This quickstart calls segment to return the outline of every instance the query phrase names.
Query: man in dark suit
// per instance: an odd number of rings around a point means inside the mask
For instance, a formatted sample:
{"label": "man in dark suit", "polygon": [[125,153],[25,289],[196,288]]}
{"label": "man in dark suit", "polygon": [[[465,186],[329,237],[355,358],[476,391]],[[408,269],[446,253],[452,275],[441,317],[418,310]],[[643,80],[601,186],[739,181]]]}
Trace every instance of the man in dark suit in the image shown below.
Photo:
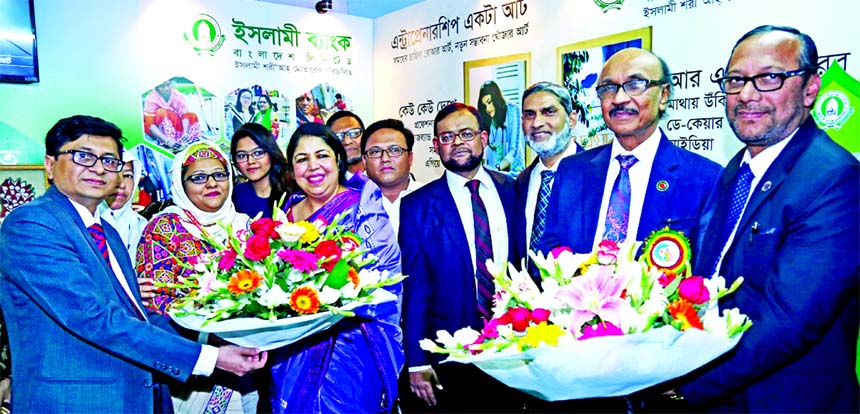
{"label": "man in dark suit", "polygon": [[499,411],[511,412],[523,409],[514,398],[520,394],[507,388],[471,365],[438,364],[444,357],[423,351],[419,346],[419,339],[436,337],[437,330],[455,331],[464,327],[483,328],[482,320],[491,317],[493,285],[484,263],[488,257],[498,262],[509,259],[513,247],[508,236],[513,213],[514,192],[512,179],[505,175],[481,167],[488,133],[479,129],[479,117],[476,108],[454,102],[437,113],[434,125],[434,146],[446,170],[443,176],[408,195],[402,201],[399,239],[403,258],[403,273],[409,275],[404,284],[403,316],[404,342],[412,392],[436,411],[450,412]]}
{"label": "man in dark suit", "polygon": [[[514,214],[515,265],[520,268],[523,257],[529,263],[528,250],[535,250],[545,230],[548,202],[556,171],[560,160],[582,149],[572,138],[571,130],[576,124],[578,112],[574,111],[570,94],[566,88],[550,82],[539,82],[525,89],[522,99],[522,126],[524,135],[530,148],[537,154],[537,158],[516,178],[515,185],[516,200]],[[529,266],[533,276],[539,280],[536,270],[533,266]]]}
{"label": "man in dark suit", "polygon": [[694,243],[698,239],[700,217],[721,169],[719,165],[701,156],[675,146],[658,127],[658,120],[665,113],[671,94],[671,73],[663,60],[652,53],[641,49],[631,48],[619,51],[607,60],[602,70],[596,90],[601,102],[603,118],[616,137],[612,143],[576,154],[560,162],[549,205],[547,229],[541,243],[541,252],[559,246],[567,246],[577,253],[588,253],[602,240],[644,240],[652,231],[667,227],[684,232]]}
{"label": "man in dark suit", "polygon": [[737,307],[755,323],[744,335],[737,347],[715,362],[694,373],[673,397],[686,399],[695,411],[711,410],[721,412],[857,412],[860,402],[857,380],[853,373],[858,323],[858,293],[860,237],[860,163],[816,126],[809,114],[822,83],[817,72],[817,49],[811,38],[791,27],[760,26],[744,35],[734,47],[723,78],[717,80],[726,97],[726,114],[732,129],[746,146],[729,162],[719,182],[719,196],[712,205],[714,215],[695,267],[698,274],[719,274],[725,276],[727,285],[739,277],[745,278],[742,287],[719,304],[722,309]]}
{"label": "man in dark suit", "polygon": [[95,117],[75,116],[58,121],[47,134],[45,168],[52,185],[44,195],[12,212],[0,227],[0,301],[9,333],[14,381],[12,403],[14,412],[132,412],[151,413],[153,409],[152,371],[183,381],[191,375],[209,375],[217,367],[241,375],[265,365],[265,353],[233,346],[217,348],[192,342],[179,336],[164,317],[143,310],[133,268],[127,251],[115,230],[99,219],[97,207],[118,185],[118,172],[123,168],[120,130],[113,124]]}

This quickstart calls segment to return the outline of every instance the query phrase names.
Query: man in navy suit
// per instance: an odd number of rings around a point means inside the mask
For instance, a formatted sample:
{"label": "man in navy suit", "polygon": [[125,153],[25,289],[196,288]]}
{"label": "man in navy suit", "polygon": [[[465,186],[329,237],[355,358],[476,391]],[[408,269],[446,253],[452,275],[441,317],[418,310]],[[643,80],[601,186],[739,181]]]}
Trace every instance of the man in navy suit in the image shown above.
{"label": "man in navy suit", "polygon": [[[716,273],[726,277],[728,285],[741,276],[745,279],[740,289],[720,302],[720,308],[738,308],[755,323],[744,335],[736,348],[696,373],[673,397],[686,399],[695,411],[711,410],[721,412],[857,412],[860,402],[857,379],[853,374],[858,323],[858,293],[860,237],[860,163],[816,126],[809,114],[820,88],[817,50],[812,38],[790,27],[760,26],[747,33],[735,44],[723,78],[717,80],[726,97],[726,114],[733,131],[746,146],[728,164],[719,182],[719,196],[712,205],[714,215],[695,267],[700,275]],[[733,221],[730,206],[735,201],[738,208]]]}
{"label": "man in navy suit", "polygon": [[543,252],[558,246],[567,246],[577,253],[589,253],[602,239],[623,240],[644,240],[653,231],[667,226],[684,232],[694,243],[698,239],[700,217],[721,169],[719,165],[701,156],[675,146],[658,127],[658,121],[665,113],[671,94],[671,73],[663,60],[652,53],[641,49],[631,48],[619,51],[607,60],[603,68],[596,88],[605,122],[617,137],[612,143],[576,154],[560,162],[549,205],[547,229],[540,245]]}
{"label": "man in navy suit", "polygon": [[[573,110],[572,100],[569,91],[560,85],[548,82],[539,82],[525,89],[522,98],[522,126],[524,135],[530,148],[537,154],[537,158],[516,178],[515,185],[516,200],[514,212],[515,265],[520,268],[523,257],[530,262],[527,252],[536,248],[545,230],[547,207],[555,173],[560,160],[582,149],[572,138],[571,131],[576,124],[578,112]],[[538,275],[532,275],[539,280]]]}
{"label": "man in navy suit", "polygon": [[[405,197],[402,202],[399,238],[402,253],[403,273],[409,275],[404,284],[403,318],[404,342],[412,392],[435,411],[450,412],[508,412],[522,409],[522,403],[515,399],[521,394],[504,386],[473,366],[453,363],[438,365],[444,357],[423,351],[418,345],[422,338],[436,338],[437,330],[455,331],[464,327],[483,328],[482,318],[487,317],[482,285],[482,256],[489,246],[496,261],[508,260],[513,250],[512,241],[508,236],[513,215],[514,192],[512,179],[506,175],[481,167],[488,135],[479,129],[479,115],[475,108],[459,103],[453,103],[439,111],[435,119],[433,145],[447,171],[442,176]],[[475,212],[474,185],[487,213],[484,218]],[[487,220],[489,229],[478,226]],[[480,239],[480,235],[491,236],[491,240]]]}
{"label": "man in navy suit", "polygon": [[14,412],[153,412],[152,372],[159,372],[182,382],[191,375],[210,375],[216,367],[241,375],[265,365],[265,353],[233,346],[217,348],[192,342],[179,336],[164,317],[143,310],[134,272],[128,253],[115,230],[100,220],[97,207],[118,185],[118,172],[123,170],[121,132],[114,124],[90,116],[75,116],[58,121],[47,134],[45,168],[52,185],[43,196],[9,214],[0,230],[0,298],[9,334],[13,383],[12,408]]}

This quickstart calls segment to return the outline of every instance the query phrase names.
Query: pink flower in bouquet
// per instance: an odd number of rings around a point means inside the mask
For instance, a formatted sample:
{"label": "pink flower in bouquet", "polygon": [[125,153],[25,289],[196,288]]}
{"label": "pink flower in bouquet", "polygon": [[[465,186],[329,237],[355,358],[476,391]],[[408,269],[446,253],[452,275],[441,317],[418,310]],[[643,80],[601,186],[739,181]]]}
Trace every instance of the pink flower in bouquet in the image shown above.
{"label": "pink flower in bouquet", "polygon": [[226,271],[230,269],[235,265],[235,261],[237,257],[237,253],[232,248],[228,248],[228,249],[221,252],[219,260],[218,265],[219,270]]}
{"label": "pink flower in bouquet", "polygon": [[560,247],[556,247],[551,250],[551,255],[556,259],[564,252],[566,251],[572,253],[573,253],[571,248],[566,246],[558,246]]}
{"label": "pink flower in bouquet", "polygon": [[337,263],[341,256],[342,251],[335,240],[324,240],[318,244],[314,250],[314,253],[321,258],[326,258],[325,262],[321,263],[321,265],[326,271],[331,272],[334,267]]}
{"label": "pink flower in bouquet", "polygon": [[314,254],[300,250],[295,250],[285,249],[277,252],[277,256],[281,259],[293,266],[296,270],[304,272],[310,272],[318,269],[317,263],[319,258]]}
{"label": "pink flower in bouquet", "polygon": [[515,308],[510,308],[507,313],[511,315],[511,324],[513,329],[518,332],[524,332],[528,327],[531,321],[531,312],[529,309],[522,307],[517,307]]}
{"label": "pink flower in bouquet", "polygon": [[615,241],[609,240],[604,240],[599,243],[598,247],[597,256],[597,261],[599,264],[606,265],[613,264],[617,262],[618,256],[620,249],[618,245]]}
{"label": "pink flower in bouquet", "polygon": [[658,280],[658,281],[663,288],[664,288],[673,282],[677,276],[675,274],[666,272],[667,271],[663,271],[662,274]]}
{"label": "pink flower in bouquet", "polygon": [[498,328],[499,323],[500,325],[500,320],[497,318],[493,318],[488,321],[484,321],[485,326],[482,331],[481,336],[483,338],[491,338],[493,339],[499,337]]}
{"label": "pink flower in bouquet", "polygon": [[704,282],[704,278],[700,276],[691,276],[693,277],[686,278],[681,281],[679,287],[679,296],[694,304],[701,304],[710,300],[710,294],[708,289]]}
{"label": "pink flower in bouquet", "polygon": [[597,317],[604,322],[620,323],[622,309],[627,303],[621,296],[623,289],[623,279],[614,277],[612,268],[608,266],[594,265],[584,275],[573,278],[569,284],[558,291],[557,296],[573,308],[569,330],[577,336],[583,325]]}
{"label": "pink flower in bouquet", "polygon": [[245,257],[250,260],[255,261],[260,261],[269,256],[270,252],[269,237],[256,234],[252,234],[248,239],[246,244]]}
{"label": "pink flower in bouquet", "polygon": [[534,323],[537,324],[548,321],[551,312],[549,310],[541,308],[537,308],[532,311],[531,316]]}
{"label": "pink flower in bouquet", "polygon": [[610,322],[601,322],[594,324],[585,326],[582,331],[582,335],[577,340],[584,340],[596,337],[611,336],[618,336],[625,335],[621,329]]}
{"label": "pink flower in bouquet", "polygon": [[271,218],[261,218],[252,222],[250,225],[253,234],[275,239],[279,239],[279,235],[275,230],[277,226],[281,224],[281,222],[272,220]]}

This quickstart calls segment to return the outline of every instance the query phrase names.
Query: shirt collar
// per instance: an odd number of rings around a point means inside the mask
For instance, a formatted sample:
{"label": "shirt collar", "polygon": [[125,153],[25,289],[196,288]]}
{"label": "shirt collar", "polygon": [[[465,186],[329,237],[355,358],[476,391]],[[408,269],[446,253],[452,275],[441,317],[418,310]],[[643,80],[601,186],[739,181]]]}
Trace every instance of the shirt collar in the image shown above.
{"label": "shirt collar", "polygon": [[651,165],[656,155],[662,135],[660,128],[656,128],[654,132],[643,142],[631,151],[628,151],[621,146],[620,142],[615,138],[612,143],[611,159],[615,159],[619,155],[634,155],[640,165]]}
{"label": "shirt collar", "polygon": [[91,225],[96,223],[101,224],[100,213],[98,207],[93,215],[87,208],[80,204],[68,197],[68,199],[82,220],[85,227],[90,227]]}
{"label": "shirt collar", "polygon": [[[459,188],[468,191],[466,187],[467,182],[471,181],[471,180],[453,172],[446,170],[445,175],[449,188],[454,189]],[[482,166],[478,171],[473,180],[479,180],[482,185],[487,188],[494,184],[492,178]]]}
{"label": "shirt collar", "polygon": [[765,148],[754,157],[752,157],[748,149],[744,150],[741,165],[748,162],[754,177],[762,177],[776,159],[781,153],[796,133],[797,128],[791,135],[777,143]]}
{"label": "shirt collar", "polygon": [[563,153],[560,159],[550,168],[546,167],[539,157],[537,162],[534,171],[535,169],[536,174],[540,174],[541,172],[546,170],[557,171],[558,167],[563,159],[571,155],[574,155],[577,151],[577,146],[573,136],[570,141],[570,142],[567,148]]}

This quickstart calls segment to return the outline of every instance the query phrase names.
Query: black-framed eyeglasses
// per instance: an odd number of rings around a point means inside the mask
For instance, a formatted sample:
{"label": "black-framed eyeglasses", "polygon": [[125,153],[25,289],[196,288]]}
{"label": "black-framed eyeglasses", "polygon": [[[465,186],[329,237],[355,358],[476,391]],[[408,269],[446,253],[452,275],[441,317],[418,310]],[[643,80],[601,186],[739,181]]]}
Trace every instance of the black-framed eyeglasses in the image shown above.
{"label": "black-framed eyeglasses", "polygon": [[263,158],[267,153],[264,149],[259,148],[249,152],[237,152],[235,156],[235,161],[238,163],[244,163],[249,162],[249,157],[255,160],[259,160]]}
{"label": "black-framed eyeglasses", "polygon": [[458,136],[463,142],[472,141],[477,136],[479,131],[474,130],[469,128],[465,128],[457,132],[444,132],[438,135],[437,138],[441,144],[446,145],[453,143]]}
{"label": "black-framed eyeglasses", "polygon": [[599,85],[595,88],[599,99],[607,99],[615,96],[620,88],[622,88],[627,96],[633,97],[642,95],[652,86],[664,85],[666,82],[661,80],[633,79],[621,84],[611,83]]}
{"label": "black-framed eyeglasses", "polygon": [[230,176],[228,172],[224,171],[217,171],[210,174],[202,174],[204,173],[190,175],[183,181],[188,181],[197,184],[204,184],[208,182],[210,177],[217,182],[222,182],[228,180]]}
{"label": "black-framed eyeglasses", "polygon": [[361,136],[362,132],[363,132],[361,128],[353,128],[339,132],[334,133],[341,142],[347,137],[354,139],[356,139]]}
{"label": "black-framed eyeglasses", "polygon": [[393,145],[387,148],[376,147],[372,147],[366,150],[364,154],[367,158],[381,158],[384,152],[386,154],[391,158],[397,158],[401,156],[408,151],[404,148],[396,145]]}
{"label": "black-framed eyeglasses", "polygon": [[806,74],[813,70],[808,68],[789,71],[779,72],[764,73],[752,76],[726,76],[713,81],[718,84],[722,92],[726,94],[737,94],[741,92],[745,86],[747,82],[752,81],[756,90],[760,92],[768,92],[777,90],[781,88],[787,78]]}
{"label": "black-framed eyeglasses", "polygon": [[118,158],[106,156],[98,156],[90,152],[75,150],[67,150],[65,151],[61,151],[54,157],[56,158],[64,154],[70,154],[73,162],[78,165],[86,167],[93,167],[100,160],[105,170],[112,172],[120,172],[124,166],[125,162]]}

